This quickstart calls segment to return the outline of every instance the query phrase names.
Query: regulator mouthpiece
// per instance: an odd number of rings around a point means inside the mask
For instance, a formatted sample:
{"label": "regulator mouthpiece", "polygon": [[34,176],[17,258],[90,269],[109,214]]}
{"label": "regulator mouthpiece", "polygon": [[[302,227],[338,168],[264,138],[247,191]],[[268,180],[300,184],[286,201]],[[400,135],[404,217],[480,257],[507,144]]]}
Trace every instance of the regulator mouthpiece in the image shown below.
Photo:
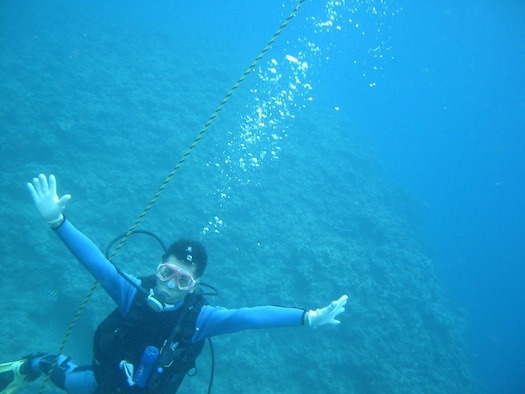
{"label": "regulator mouthpiece", "polygon": [[165,309],[166,305],[165,301],[167,300],[168,294],[164,292],[155,293],[154,289],[150,289],[150,293],[146,300],[147,303],[150,308],[157,312],[161,312]]}

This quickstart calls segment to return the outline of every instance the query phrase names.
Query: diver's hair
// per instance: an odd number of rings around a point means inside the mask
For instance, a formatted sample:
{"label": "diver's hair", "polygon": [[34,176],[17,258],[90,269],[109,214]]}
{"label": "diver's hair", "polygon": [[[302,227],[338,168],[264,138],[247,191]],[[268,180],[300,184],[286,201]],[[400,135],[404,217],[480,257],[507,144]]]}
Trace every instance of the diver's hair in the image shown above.
{"label": "diver's hair", "polygon": [[195,275],[197,279],[204,273],[207,263],[207,254],[204,245],[197,241],[186,239],[180,239],[171,244],[162,257],[164,264],[168,259],[172,255],[184,263],[195,267]]}

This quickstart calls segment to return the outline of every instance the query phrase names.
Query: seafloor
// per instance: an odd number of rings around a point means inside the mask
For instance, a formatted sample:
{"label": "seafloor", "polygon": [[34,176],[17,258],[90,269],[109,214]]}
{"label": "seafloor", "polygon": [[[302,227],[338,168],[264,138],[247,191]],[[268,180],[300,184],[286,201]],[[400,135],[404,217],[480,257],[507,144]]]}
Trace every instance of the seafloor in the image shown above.
{"label": "seafloor", "polygon": [[[473,391],[462,335],[463,319],[446,298],[434,276],[432,259],[418,234],[418,219],[424,208],[388,179],[359,135],[359,128],[317,100],[288,124],[279,157],[247,172],[229,167],[223,173],[216,169],[236,132],[238,114],[245,110],[243,92],[235,97],[182,167],[141,225],[168,241],[181,236],[198,236],[210,220],[211,228],[203,238],[211,255],[205,280],[220,289],[220,296],[210,298],[210,303],[230,307],[271,304],[309,308],[322,306],[346,292],[350,298],[340,326],[319,329],[293,328],[244,332],[215,338],[215,393],[460,393]],[[24,184],[41,171],[58,175],[60,192],[74,195],[66,212],[72,222],[102,248],[117,234],[125,231],[137,217],[242,69],[238,64],[217,61],[186,42],[169,52],[170,38],[134,36],[131,30],[100,34],[88,23],[82,28],[92,35],[87,47],[76,34],[30,38],[23,24],[38,21],[37,14],[25,19],[2,21],[0,70],[0,153],[3,167],[0,176],[0,249],[2,361],[15,359],[33,351],[57,351],[67,327],[93,281],[36,214]],[[87,306],[64,350],[81,364],[90,362],[92,333],[113,305],[99,288]],[[125,271],[143,275],[153,270],[161,255],[155,244],[141,238],[130,242],[116,260]],[[206,349],[198,364],[198,375],[186,381],[181,392],[205,392],[210,369],[209,353]],[[134,40],[149,52],[134,52],[127,43]],[[19,392],[37,393],[37,382]],[[59,26],[65,31],[78,29],[73,22]]]}

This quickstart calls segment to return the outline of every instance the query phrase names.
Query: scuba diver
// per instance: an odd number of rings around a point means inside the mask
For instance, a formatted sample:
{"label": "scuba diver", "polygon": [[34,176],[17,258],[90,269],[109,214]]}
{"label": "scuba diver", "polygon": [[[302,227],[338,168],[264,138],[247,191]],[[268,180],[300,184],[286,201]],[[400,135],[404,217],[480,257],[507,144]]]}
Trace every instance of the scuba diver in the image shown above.
{"label": "scuba diver", "polygon": [[207,338],[247,329],[300,326],[316,327],[339,324],[338,315],[343,312],[348,297],[344,295],[324,308],[309,310],[271,306],[262,306],[233,309],[208,305],[199,289],[200,281],[207,265],[207,254],[203,245],[195,240],[180,239],[166,249],[154,275],[138,278],[125,274],[113,265],[89,239],[73,226],[63,213],[71,195],[57,196],[56,177],[40,174],[27,185],[39,213],[83,266],[91,273],[118,306],[98,327],[94,336],[92,365],[78,366],[67,355],[52,353],[33,353],[13,362],[0,364],[0,394],[12,393],[23,383],[33,381],[43,374],[51,374],[50,379],[57,387],[70,393],[86,394],[91,393],[175,393],[186,375],[195,368],[195,362]]}

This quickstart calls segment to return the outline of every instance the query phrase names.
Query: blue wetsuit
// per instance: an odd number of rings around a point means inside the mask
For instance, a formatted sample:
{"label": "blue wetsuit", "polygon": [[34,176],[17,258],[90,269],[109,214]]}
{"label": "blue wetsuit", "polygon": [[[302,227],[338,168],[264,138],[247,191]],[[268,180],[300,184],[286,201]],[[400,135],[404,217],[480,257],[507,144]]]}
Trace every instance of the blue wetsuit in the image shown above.
{"label": "blue wetsuit", "polygon": [[[210,337],[247,329],[293,326],[299,326],[303,324],[304,311],[300,309],[271,306],[262,306],[250,308],[230,309],[205,305],[201,309],[196,322],[196,329],[192,339],[194,343]],[[130,311],[137,289],[120,276],[114,267],[88,238],[74,227],[69,221],[65,220],[62,225],[55,230],[65,244],[80,262],[97,280],[118,306],[121,313],[125,315]],[[78,368],[69,360],[65,375],[65,380],[62,384],[67,391],[73,393],[92,393],[96,390],[97,386],[92,370],[84,368]],[[138,284],[142,283],[137,278],[130,276],[129,277]],[[38,369],[38,362],[33,362],[33,368]],[[183,301],[174,307],[180,307]]]}

